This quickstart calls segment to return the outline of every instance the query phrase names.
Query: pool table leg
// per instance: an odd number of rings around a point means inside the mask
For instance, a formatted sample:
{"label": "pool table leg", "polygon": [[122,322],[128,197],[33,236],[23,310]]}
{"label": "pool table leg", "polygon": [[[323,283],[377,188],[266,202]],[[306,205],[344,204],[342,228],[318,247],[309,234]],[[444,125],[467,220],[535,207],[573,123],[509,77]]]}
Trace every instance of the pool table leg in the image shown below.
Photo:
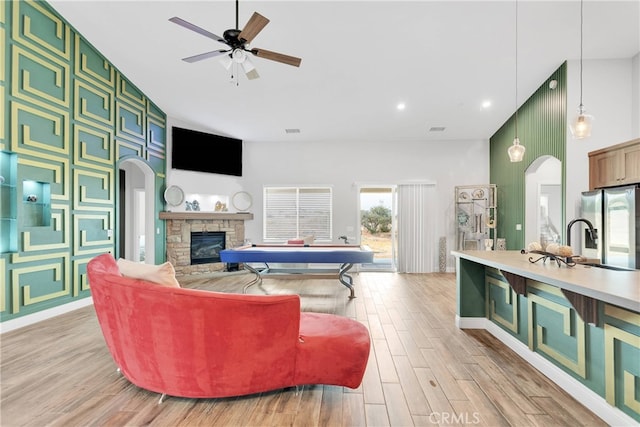
{"label": "pool table leg", "polygon": [[353,284],[353,280],[351,276],[346,273],[352,268],[353,264],[351,263],[344,263],[340,266],[339,273],[339,281],[350,290],[349,300],[355,298],[355,296]]}
{"label": "pool table leg", "polygon": [[246,263],[244,265],[245,268],[255,275],[255,276],[252,281],[251,281],[244,286],[243,291],[246,294],[247,289],[255,284],[261,284],[262,282],[262,278],[260,272]]}

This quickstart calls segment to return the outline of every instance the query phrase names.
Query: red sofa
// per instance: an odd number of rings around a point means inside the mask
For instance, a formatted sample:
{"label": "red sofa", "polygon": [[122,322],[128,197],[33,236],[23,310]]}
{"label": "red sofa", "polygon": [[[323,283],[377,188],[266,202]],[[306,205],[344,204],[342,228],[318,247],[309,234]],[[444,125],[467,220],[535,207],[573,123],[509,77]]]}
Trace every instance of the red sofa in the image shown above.
{"label": "red sofa", "polygon": [[370,337],[365,325],[348,318],[329,314],[301,312],[299,295],[261,295],[229,294],[161,285],[122,275],[114,258],[108,253],[96,257],[88,263],[87,271],[96,314],[107,345],[116,364],[127,379],[139,387],[166,395],[194,398],[213,398],[244,395],[303,384],[324,384],[357,388],[362,381],[370,350]]}

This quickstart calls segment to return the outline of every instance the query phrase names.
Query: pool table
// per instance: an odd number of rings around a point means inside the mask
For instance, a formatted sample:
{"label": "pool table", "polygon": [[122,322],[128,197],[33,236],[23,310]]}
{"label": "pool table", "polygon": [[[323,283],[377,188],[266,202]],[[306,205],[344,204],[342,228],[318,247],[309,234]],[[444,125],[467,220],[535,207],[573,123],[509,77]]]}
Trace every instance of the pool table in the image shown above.
{"label": "pool table", "polygon": [[[356,245],[290,244],[253,244],[232,249],[227,249],[220,251],[221,261],[227,263],[243,263],[248,270],[255,274],[255,278],[245,286],[245,292],[248,287],[261,282],[263,275],[272,274],[325,274],[330,273],[337,274],[340,282],[350,290],[349,298],[355,298],[353,279],[347,272],[356,264],[369,263],[373,262],[373,253],[369,248]],[[338,268],[270,268],[268,263],[303,263],[326,264],[339,264]],[[265,263],[265,268],[257,269],[249,265],[249,263]]]}

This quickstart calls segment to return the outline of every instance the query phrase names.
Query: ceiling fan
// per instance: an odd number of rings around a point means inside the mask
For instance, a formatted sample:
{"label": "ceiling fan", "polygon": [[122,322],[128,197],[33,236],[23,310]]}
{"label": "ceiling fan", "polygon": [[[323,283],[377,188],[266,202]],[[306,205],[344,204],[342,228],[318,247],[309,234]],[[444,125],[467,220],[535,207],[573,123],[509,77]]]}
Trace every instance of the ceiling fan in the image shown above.
{"label": "ceiling fan", "polygon": [[193,24],[178,17],[171,17],[169,21],[198,33],[219,42],[226,44],[229,48],[216,50],[184,58],[183,61],[191,63],[214,57],[225,55],[223,65],[228,69],[233,65],[240,65],[245,73],[248,79],[254,79],[259,77],[255,67],[249,59],[247,52],[259,57],[298,67],[301,63],[301,58],[287,55],[260,48],[249,48],[249,44],[270,21],[255,11],[242,30],[237,29],[239,25],[238,0],[236,0],[236,28],[226,30],[221,37]]}

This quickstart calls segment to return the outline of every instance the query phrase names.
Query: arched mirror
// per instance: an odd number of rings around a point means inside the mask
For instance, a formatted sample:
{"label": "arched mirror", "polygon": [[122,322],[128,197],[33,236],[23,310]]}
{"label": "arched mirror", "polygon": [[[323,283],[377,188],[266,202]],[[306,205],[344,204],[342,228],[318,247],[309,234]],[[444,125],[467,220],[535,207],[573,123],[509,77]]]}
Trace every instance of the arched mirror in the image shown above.
{"label": "arched mirror", "polygon": [[526,190],[525,203],[525,246],[531,242],[538,241],[545,247],[547,243],[561,243],[563,239],[562,202],[562,162],[553,156],[546,155],[538,158],[528,167],[525,173],[525,186]]}

